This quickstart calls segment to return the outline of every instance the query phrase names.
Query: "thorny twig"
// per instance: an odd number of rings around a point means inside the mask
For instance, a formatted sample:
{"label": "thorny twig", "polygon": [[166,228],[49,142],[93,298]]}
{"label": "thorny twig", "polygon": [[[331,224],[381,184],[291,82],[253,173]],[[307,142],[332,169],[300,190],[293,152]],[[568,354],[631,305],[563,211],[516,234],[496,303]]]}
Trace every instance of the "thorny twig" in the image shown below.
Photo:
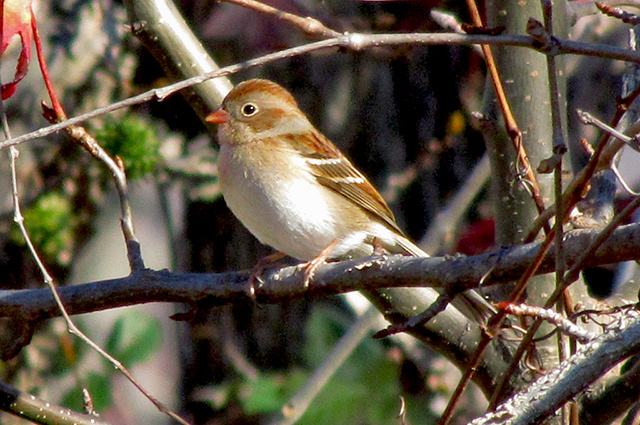
{"label": "thorny twig", "polygon": [[[593,242],[587,247],[583,253],[566,273],[562,281],[562,285],[558,286],[545,303],[544,308],[550,308],[559,298],[567,287],[577,279],[579,271],[583,269],[586,262],[613,232],[632,212],[640,206],[640,197],[636,197],[625,209],[615,216],[613,220],[601,231]],[[526,351],[530,348],[530,344],[542,322],[541,320],[536,320],[530,327],[521,344],[514,355],[508,368],[505,372],[504,376],[510,376],[515,370],[520,360]],[[501,396],[507,380],[503,379],[497,386],[490,402],[490,409],[495,408]]]}
{"label": "thorny twig", "polygon": [[583,343],[595,338],[597,335],[577,325],[561,314],[549,309],[523,304],[514,304],[513,303],[498,303],[496,307],[506,311],[510,314],[518,316],[525,316],[537,318],[550,322],[563,332]]}

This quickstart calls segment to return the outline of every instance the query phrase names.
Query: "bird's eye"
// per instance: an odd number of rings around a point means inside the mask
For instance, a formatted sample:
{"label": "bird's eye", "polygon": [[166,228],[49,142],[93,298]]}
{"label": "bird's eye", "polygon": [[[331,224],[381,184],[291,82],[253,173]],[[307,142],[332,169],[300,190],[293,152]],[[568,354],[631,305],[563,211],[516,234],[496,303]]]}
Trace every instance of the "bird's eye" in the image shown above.
{"label": "bird's eye", "polygon": [[241,109],[242,114],[247,117],[250,117],[256,114],[259,110],[257,105],[253,103],[248,103],[244,105],[243,105]]}

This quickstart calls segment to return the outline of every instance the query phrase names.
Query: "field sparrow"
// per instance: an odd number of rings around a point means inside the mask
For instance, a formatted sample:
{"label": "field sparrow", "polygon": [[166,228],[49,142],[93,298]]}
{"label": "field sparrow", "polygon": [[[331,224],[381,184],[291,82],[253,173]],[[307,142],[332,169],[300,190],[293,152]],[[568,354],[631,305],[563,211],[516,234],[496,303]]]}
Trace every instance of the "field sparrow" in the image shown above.
{"label": "field sparrow", "polygon": [[[418,256],[428,255],[404,236],[388,206],[373,186],[330,141],[311,124],[290,93],[276,83],[262,79],[253,79],[239,84],[227,95],[221,107],[206,118],[208,122],[219,124],[218,135],[220,146],[218,165],[220,187],[227,205],[249,231],[262,242],[294,258],[309,262],[310,269],[328,259],[343,259],[371,255],[378,246],[391,253]],[[468,291],[464,294],[474,309],[492,309],[477,293]]]}

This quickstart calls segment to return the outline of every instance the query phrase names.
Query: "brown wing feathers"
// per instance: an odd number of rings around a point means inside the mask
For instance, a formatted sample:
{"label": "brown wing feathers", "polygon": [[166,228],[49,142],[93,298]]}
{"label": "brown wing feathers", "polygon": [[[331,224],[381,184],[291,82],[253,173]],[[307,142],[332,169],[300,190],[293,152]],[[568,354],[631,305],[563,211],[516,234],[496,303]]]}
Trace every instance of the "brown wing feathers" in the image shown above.
{"label": "brown wing feathers", "polygon": [[[393,214],[384,200],[371,184],[340,152],[334,145],[320,134],[316,132],[309,136],[316,140],[309,140],[309,146],[322,146],[323,149],[310,150],[301,153],[307,158],[307,162],[313,173],[320,183],[342,195],[364,208],[387,223],[392,228],[402,234],[395,221]],[[318,140],[322,136],[322,141]]]}

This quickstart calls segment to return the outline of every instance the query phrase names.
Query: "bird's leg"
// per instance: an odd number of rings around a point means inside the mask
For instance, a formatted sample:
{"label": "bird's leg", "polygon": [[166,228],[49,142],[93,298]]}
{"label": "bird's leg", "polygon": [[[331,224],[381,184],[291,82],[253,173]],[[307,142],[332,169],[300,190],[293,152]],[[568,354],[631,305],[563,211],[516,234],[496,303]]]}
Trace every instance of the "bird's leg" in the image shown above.
{"label": "bird's leg", "polygon": [[388,250],[383,247],[380,239],[376,237],[373,237],[372,241],[371,239],[371,244],[373,248],[373,255],[381,255],[388,254]]}
{"label": "bird's leg", "polygon": [[252,299],[256,300],[256,285],[265,269],[273,263],[285,257],[287,254],[279,251],[261,258],[258,262],[253,268],[249,279],[247,291],[247,295]]}
{"label": "bird's leg", "polygon": [[303,279],[303,284],[304,288],[308,288],[309,283],[315,272],[321,265],[325,264],[329,256],[338,244],[340,239],[334,239],[331,243],[324,248],[317,256],[308,262],[297,266],[303,270],[304,270]]}

